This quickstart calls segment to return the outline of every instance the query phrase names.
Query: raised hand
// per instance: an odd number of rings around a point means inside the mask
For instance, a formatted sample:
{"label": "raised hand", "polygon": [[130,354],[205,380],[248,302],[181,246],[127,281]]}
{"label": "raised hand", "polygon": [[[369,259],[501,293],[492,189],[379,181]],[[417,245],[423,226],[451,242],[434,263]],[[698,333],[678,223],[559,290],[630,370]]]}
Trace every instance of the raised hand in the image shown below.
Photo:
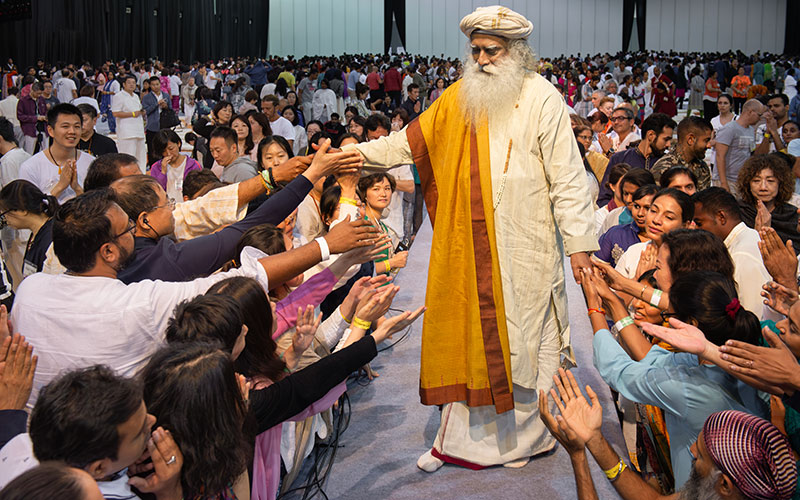
{"label": "raised hand", "polygon": [[312,154],[307,156],[296,156],[275,167],[272,167],[272,171],[275,182],[289,182],[307,170],[312,163],[313,158]]}
{"label": "raised hand", "polygon": [[656,245],[652,244],[648,244],[645,248],[641,255],[637,266],[636,275],[637,277],[652,269],[656,267],[656,262],[657,250]]}
{"label": "raised hand", "polygon": [[356,151],[339,151],[333,152],[329,151],[330,145],[330,139],[325,139],[315,154],[310,167],[304,174],[313,182],[321,178],[329,175],[342,174],[350,174],[359,172],[364,163],[361,154]]}
{"label": "raised hand", "polygon": [[296,327],[292,339],[292,349],[296,357],[299,357],[311,344],[314,338],[316,332],[320,324],[322,315],[321,312],[315,319],[314,306],[309,305],[304,309],[298,308]]}
{"label": "raised hand", "polygon": [[180,449],[169,431],[165,430],[159,426],[152,434],[151,438],[147,443],[147,449],[146,453],[152,461],[152,464],[141,465],[137,469],[131,468],[128,473],[132,473],[149,470],[154,470],[151,474],[145,477],[130,477],[128,484],[143,492],[154,494],[158,500],[178,500],[182,498],[182,490],[180,475],[184,459]]}
{"label": "raised hand", "polygon": [[569,435],[574,443],[584,446],[592,439],[600,435],[600,430],[602,423],[602,408],[596,395],[589,385],[585,386],[591,401],[591,405],[584,397],[572,373],[559,367],[558,375],[554,375],[553,378],[558,394],[555,389],[551,389],[550,393],[561,413],[560,417],[556,417],[560,428]]}
{"label": "raised hand", "polygon": [[702,331],[692,325],[683,322],[675,318],[670,318],[669,323],[672,328],[668,328],[658,325],[647,323],[642,324],[643,331],[652,336],[656,337],[685,352],[693,354],[707,359],[717,347],[706,339]]}
{"label": "raised hand", "polygon": [[345,221],[331,228],[325,237],[327,243],[331,254],[343,253],[354,248],[374,245],[380,237],[380,230],[367,221],[359,219],[349,222]]}
{"label": "raised hand", "polygon": [[777,312],[785,316],[789,316],[789,311],[792,305],[798,301],[798,294],[797,290],[791,290],[773,281],[770,281],[763,285],[763,292],[760,294],[765,298],[764,303]]}
{"label": "raised hand", "polygon": [[24,409],[29,398],[38,357],[33,355],[33,347],[25,341],[24,337],[18,333],[5,337],[0,348],[0,410],[10,409],[19,410]]}
{"label": "raised hand", "polygon": [[602,304],[602,299],[598,293],[596,284],[591,271],[587,269],[581,269],[581,278],[580,282],[582,287],[587,305],[588,309],[600,309]]}
{"label": "raised hand", "polygon": [[623,281],[628,279],[620,273],[611,265],[597,258],[592,258],[592,263],[593,267],[598,268],[603,278],[610,286],[616,290],[621,290],[623,286]]}

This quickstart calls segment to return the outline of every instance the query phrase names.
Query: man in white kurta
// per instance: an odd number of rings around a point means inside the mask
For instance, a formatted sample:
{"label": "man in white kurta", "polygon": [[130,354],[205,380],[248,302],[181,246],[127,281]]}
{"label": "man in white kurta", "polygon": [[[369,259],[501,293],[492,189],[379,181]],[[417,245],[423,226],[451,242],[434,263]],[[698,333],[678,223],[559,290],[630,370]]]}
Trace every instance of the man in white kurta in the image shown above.
{"label": "man in white kurta", "polygon": [[[431,473],[446,461],[472,468],[494,465],[523,466],[531,456],[551,450],[556,443],[538,419],[538,390],[550,390],[553,377],[563,360],[573,362],[570,344],[563,264],[564,253],[570,256],[573,271],[591,266],[587,253],[598,249],[593,224],[593,211],[585,173],[572,132],[565,103],[556,89],[534,71],[522,70],[518,86],[510,94],[510,102],[501,103],[502,112],[492,113],[495,103],[490,97],[485,109],[488,125],[494,227],[509,345],[514,409],[498,414],[493,406],[472,406],[456,401],[444,405],[441,424],[431,451],[425,453],[418,462],[419,467]],[[494,76],[510,67],[503,58],[526,53],[524,39],[532,32],[532,24],[522,16],[502,7],[480,8],[462,20],[461,28],[470,39],[473,57],[467,59],[464,79],[453,86],[452,92],[464,92],[472,72],[483,72]],[[413,125],[391,136],[354,146],[364,155],[366,167],[387,167],[414,161],[408,131]],[[491,86],[469,95],[465,102],[480,103],[481,95],[494,96]],[[434,223],[434,243],[440,225],[449,223],[439,218]],[[437,112],[435,103],[428,112]]]}

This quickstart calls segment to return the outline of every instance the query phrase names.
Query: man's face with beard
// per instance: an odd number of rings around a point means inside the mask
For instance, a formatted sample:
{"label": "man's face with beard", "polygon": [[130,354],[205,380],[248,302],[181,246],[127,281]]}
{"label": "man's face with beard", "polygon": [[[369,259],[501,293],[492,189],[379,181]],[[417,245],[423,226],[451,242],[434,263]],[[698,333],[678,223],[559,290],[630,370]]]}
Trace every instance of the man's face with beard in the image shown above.
{"label": "man's face with beard", "polygon": [[473,60],[480,66],[481,70],[492,74],[496,74],[496,63],[508,55],[507,42],[501,38],[488,35],[479,34],[471,37],[470,47]]}
{"label": "man's face with beard", "polygon": [[673,128],[665,127],[660,134],[657,135],[651,131],[648,131],[648,137],[654,137],[650,142],[651,155],[660,156],[670,147],[673,133]]}
{"label": "man's face with beard", "polygon": [[718,490],[718,484],[726,490],[738,491],[727,476],[722,475],[712,460],[704,442],[702,430],[696,442],[690,448],[691,452],[694,457],[690,477],[678,493],[681,500],[723,500],[722,496]]}
{"label": "man's face with beard", "polygon": [[703,159],[707,149],[712,136],[712,130],[702,132],[697,135],[693,134],[689,134],[689,138],[691,142],[689,145],[695,159]]}
{"label": "man's face with beard", "polygon": [[107,216],[111,223],[113,237],[110,242],[116,250],[115,260],[108,263],[115,271],[119,272],[127,266],[134,258],[134,233],[136,226],[119,206],[114,203],[107,213]]}

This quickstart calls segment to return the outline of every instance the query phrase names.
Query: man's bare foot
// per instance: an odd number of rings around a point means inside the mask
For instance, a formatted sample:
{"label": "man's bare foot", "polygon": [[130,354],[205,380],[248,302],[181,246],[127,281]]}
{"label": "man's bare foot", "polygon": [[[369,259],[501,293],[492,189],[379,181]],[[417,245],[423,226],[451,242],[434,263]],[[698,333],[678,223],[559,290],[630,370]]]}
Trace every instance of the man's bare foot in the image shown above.
{"label": "man's bare foot", "polygon": [[420,456],[417,462],[417,467],[421,469],[426,472],[434,472],[444,465],[444,461],[441,460],[433,456],[431,450],[427,450],[424,454]]}

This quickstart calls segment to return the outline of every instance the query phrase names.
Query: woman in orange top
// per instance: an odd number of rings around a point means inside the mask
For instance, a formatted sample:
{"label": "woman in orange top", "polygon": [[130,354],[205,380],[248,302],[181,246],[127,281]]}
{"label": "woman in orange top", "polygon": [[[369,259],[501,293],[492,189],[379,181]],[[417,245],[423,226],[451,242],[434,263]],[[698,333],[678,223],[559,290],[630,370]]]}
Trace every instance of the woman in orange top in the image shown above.
{"label": "woman in orange top", "polygon": [[738,75],[734,77],[731,82],[731,86],[734,100],[734,112],[740,115],[742,106],[747,99],[747,94],[748,90],[751,85],[751,81],[749,77],[745,75],[744,67],[739,66]]}

